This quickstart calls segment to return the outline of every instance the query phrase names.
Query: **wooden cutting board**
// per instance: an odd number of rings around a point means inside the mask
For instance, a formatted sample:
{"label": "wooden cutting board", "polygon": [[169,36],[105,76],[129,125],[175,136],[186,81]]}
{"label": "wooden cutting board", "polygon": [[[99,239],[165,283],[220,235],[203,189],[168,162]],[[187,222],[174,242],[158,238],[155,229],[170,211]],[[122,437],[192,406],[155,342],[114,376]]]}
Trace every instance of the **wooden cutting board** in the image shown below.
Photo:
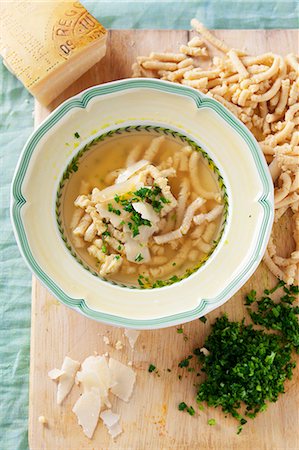
{"label": "wooden cutting board", "polygon": [[[286,384],[286,392],[276,404],[269,405],[268,410],[247,424],[240,435],[236,435],[237,422],[231,418],[224,418],[222,411],[207,408],[203,411],[197,411],[195,400],[195,388],[196,374],[185,372],[177,367],[180,360],[191,353],[194,348],[202,345],[212,323],[219,314],[226,312],[232,320],[240,320],[246,313],[243,303],[244,295],[254,287],[260,294],[264,288],[274,286],[274,278],[262,263],[252,277],[240,291],[222,307],[210,313],[206,325],[197,320],[184,326],[184,335],[176,333],[176,327],[160,330],[142,332],[133,352],[123,334],[123,330],[103,325],[83,317],[59,303],[37,280],[33,277],[29,421],[29,441],[31,450],[74,450],[93,449],[152,450],[165,449],[196,450],[299,449],[298,423],[298,369],[292,381]],[[113,398],[113,410],[121,415],[124,432],[113,443],[102,423],[98,425],[93,440],[88,440],[83,434],[71,410],[79,395],[79,389],[76,385],[61,407],[56,404],[56,385],[47,376],[48,371],[55,367],[60,367],[66,354],[80,361],[95,352],[101,354],[106,352],[125,363],[132,361],[137,374],[137,381],[133,396],[129,404]],[[50,110],[67,98],[92,85],[131,76],[131,63],[137,55],[145,55],[154,50],[177,50],[179,45],[188,41],[191,33],[187,31],[124,30],[109,32],[107,56],[73,85],[51,106]],[[246,48],[254,54],[272,50],[279,53],[298,52],[298,34],[296,30],[270,31],[252,30],[240,31],[236,30],[228,31],[216,31],[217,36],[224,39],[233,47]],[[276,229],[280,254],[286,255],[293,245],[290,230],[290,221],[287,216]],[[194,418],[177,410],[177,404],[182,401],[194,406],[197,412]],[[36,103],[35,114],[36,125],[50,112]],[[157,367],[159,374],[147,373],[150,362]],[[42,426],[38,421],[39,415],[45,415],[49,426]],[[124,344],[124,348],[118,351],[113,347],[118,339]],[[208,418],[215,418],[217,424],[212,427],[207,424]],[[107,336],[112,345],[103,344],[103,336]]]}

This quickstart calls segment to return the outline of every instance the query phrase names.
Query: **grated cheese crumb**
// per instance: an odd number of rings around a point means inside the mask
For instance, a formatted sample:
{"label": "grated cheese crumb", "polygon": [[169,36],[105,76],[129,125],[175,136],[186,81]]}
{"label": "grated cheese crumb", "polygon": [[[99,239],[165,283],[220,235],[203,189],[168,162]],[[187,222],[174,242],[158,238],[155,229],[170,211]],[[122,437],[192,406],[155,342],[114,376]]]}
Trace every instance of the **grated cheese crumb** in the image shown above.
{"label": "grated cheese crumb", "polygon": [[38,422],[44,425],[48,424],[47,423],[47,418],[46,420],[45,416],[42,415],[38,417]]}
{"label": "grated cheese crumb", "polygon": [[115,345],[116,350],[120,350],[124,347],[123,346],[122,342],[118,340]]}
{"label": "grated cheese crumb", "polygon": [[103,340],[106,345],[109,345],[110,343],[110,341],[108,337],[106,335],[105,337],[104,335]]}

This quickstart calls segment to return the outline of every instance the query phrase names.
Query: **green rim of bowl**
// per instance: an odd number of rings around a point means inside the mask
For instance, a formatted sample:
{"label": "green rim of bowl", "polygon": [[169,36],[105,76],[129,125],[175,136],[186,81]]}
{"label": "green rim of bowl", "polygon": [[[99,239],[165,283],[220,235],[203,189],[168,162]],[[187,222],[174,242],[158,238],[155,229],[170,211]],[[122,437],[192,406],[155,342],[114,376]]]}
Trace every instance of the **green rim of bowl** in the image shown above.
{"label": "green rim of bowl", "polygon": [[[76,96],[67,100],[54,110],[31,136],[28,140],[21,154],[13,179],[11,191],[11,217],[16,239],[20,250],[29,267],[41,282],[48,288],[50,292],[64,304],[74,309],[88,317],[108,324],[130,328],[149,329],[166,327],[193,320],[222,304],[232,296],[246,281],[257,267],[264,253],[272,227],[273,219],[273,186],[265,160],[254,137],[247,128],[222,105],[218,102],[189,87],[154,79],[126,79],[89,88]],[[34,258],[29,245],[21,215],[21,211],[26,202],[22,192],[22,185],[33,153],[40,140],[70,111],[75,108],[85,109],[90,101],[95,98],[128,90],[141,88],[152,89],[157,91],[184,96],[191,99],[195,104],[197,108],[208,108],[212,110],[226,122],[245,141],[249,148],[262,184],[263,190],[258,202],[262,208],[263,216],[256,241],[249,260],[246,265],[222,291],[217,297],[206,299],[201,299],[198,305],[195,309],[159,318],[143,320],[139,319],[132,319],[96,311],[89,308],[84,299],[78,299],[68,296],[42,269]]]}
{"label": "green rim of bowl", "polygon": [[[82,266],[93,275],[112,285],[133,289],[156,289],[174,284],[187,278],[194,273],[206,263],[214,252],[222,237],[227,222],[228,210],[228,197],[225,184],[218,167],[206,151],[205,151],[192,140],[183,134],[170,128],[152,125],[133,125],[111,130],[96,137],[82,147],[71,160],[64,171],[60,180],[56,196],[55,210],[57,226],[63,241],[67,249],[76,260]],[[180,141],[191,146],[193,150],[199,152],[207,162],[210,168],[217,177],[218,185],[221,191],[224,205],[223,216],[220,231],[209,252],[193,267],[187,270],[180,276],[176,276],[175,279],[170,278],[162,281],[163,285],[158,286],[142,287],[128,286],[119,282],[115,282],[106,278],[102,277],[80,257],[68,239],[65,230],[63,226],[61,202],[64,187],[73,172],[77,170],[81,158],[95,145],[116,135],[120,135],[124,132],[133,132],[143,132],[154,132],[161,135],[171,136],[180,139]]]}

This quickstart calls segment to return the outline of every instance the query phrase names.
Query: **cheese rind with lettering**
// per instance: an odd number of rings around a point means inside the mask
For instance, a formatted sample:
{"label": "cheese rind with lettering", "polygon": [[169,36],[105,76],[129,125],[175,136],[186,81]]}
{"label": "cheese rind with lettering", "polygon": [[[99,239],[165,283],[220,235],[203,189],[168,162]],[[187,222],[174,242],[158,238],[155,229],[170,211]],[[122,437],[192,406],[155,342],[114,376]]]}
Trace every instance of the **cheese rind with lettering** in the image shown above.
{"label": "cheese rind with lettering", "polygon": [[107,33],[105,29],[79,2],[61,1],[52,0],[51,2],[33,2],[20,0],[18,1],[4,2],[1,7],[0,48],[0,53],[7,67],[41,103],[47,105],[69,86],[103,57],[106,51],[106,39]]}

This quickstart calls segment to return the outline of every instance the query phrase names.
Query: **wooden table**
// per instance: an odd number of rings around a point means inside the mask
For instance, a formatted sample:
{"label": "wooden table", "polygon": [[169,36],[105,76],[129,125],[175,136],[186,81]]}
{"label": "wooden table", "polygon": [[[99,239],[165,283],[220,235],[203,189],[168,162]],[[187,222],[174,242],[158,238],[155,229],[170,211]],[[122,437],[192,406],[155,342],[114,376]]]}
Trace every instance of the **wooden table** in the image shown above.
{"label": "wooden table", "polygon": [[[37,280],[33,278],[29,424],[29,441],[31,450],[81,450],[85,449],[150,450],[166,449],[189,450],[263,450],[294,450],[299,448],[298,425],[298,369],[292,381],[286,384],[286,392],[276,404],[269,405],[267,412],[261,414],[253,421],[249,421],[240,435],[236,435],[237,422],[231,418],[225,419],[221,410],[209,408],[199,412],[193,417],[178,411],[177,404],[183,401],[196,407],[194,383],[197,375],[185,372],[177,367],[180,360],[191,353],[194,348],[202,345],[213,321],[221,313],[226,312],[231,320],[240,320],[245,314],[243,303],[244,295],[253,288],[260,292],[276,282],[262,262],[247,284],[223,306],[209,314],[206,325],[197,320],[184,325],[184,332],[188,339],[176,332],[176,327],[160,330],[142,332],[133,353],[122,330],[106,326],[90,320],[67,308],[54,299]],[[137,373],[137,384],[131,400],[128,404],[113,398],[113,411],[120,413],[124,431],[114,443],[110,438],[104,425],[100,423],[91,442],[85,437],[71,409],[79,394],[77,385],[60,408],[56,403],[56,386],[47,376],[47,372],[54,367],[60,367],[65,354],[80,361],[95,351],[101,354],[106,352],[125,363],[131,360]],[[109,31],[107,56],[69,88],[48,110],[36,104],[35,115],[36,125],[56,106],[67,98],[90,86],[130,76],[132,63],[137,55],[147,54],[155,50],[177,50],[180,44],[187,43],[192,33],[185,31],[134,30]],[[297,30],[264,31],[260,30],[223,30],[215,32],[217,36],[224,39],[233,47],[246,48],[255,54],[271,50],[283,54],[298,50]],[[293,244],[290,232],[290,221],[287,216],[275,229],[279,244],[279,252],[286,255]],[[118,339],[126,345],[120,352],[104,344],[103,336],[108,336],[113,345]],[[148,367],[151,362],[158,368],[160,376],[148,372]],[[45,415],[49,425],[45,427],[38,422],[39,415]],[[217,423],[213,428],[207,424],[208,418],[215,418]],[[183,375],[182,380],[177,379],[179,374]]]}

